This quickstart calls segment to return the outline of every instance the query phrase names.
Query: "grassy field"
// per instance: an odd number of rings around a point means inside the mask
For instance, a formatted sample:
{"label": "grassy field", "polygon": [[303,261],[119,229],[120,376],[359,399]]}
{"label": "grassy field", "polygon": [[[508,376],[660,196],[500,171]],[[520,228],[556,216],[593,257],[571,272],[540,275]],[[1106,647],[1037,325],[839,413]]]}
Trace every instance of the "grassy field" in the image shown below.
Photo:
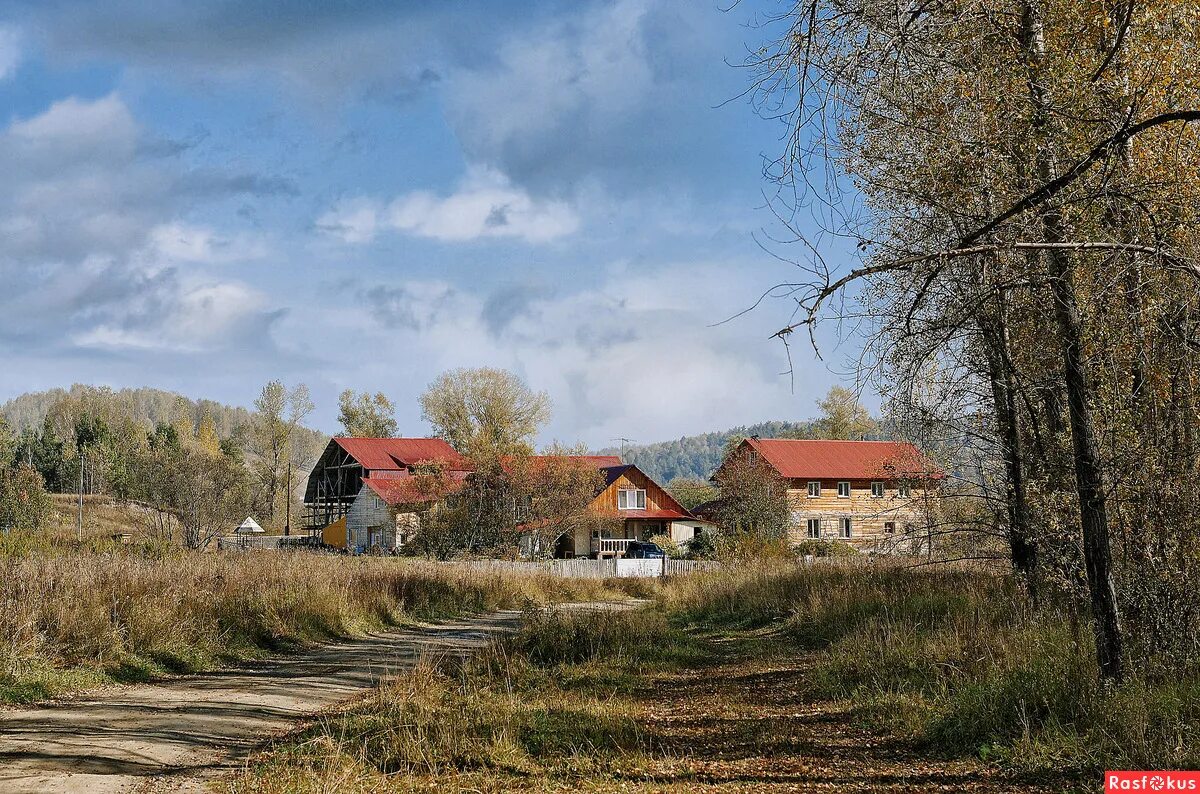
{"label": "grassy field", "polygon": [[144,680],[160,673],[197,671],[314,641],[349,636],[378,626],[400,624],[411,620],[569,600],[623,597],[599,581],[454,570],[409,560],[263,552],[209,554],[146,546],[124,547],[96,542],[79,549],[44,544],[43,539],[13,533],[0,539],[0,703],[28,702],[111,681]]}
{"label": "grassy field", "polygon": [[[83,537],[86,542],[105,542],[118,533],[129,534],[134,542],[142,542],[152,539],[151,528],[154,522],[153,511],[135,504],[119,502],[107,496],[85,495],[84,500],[83,525]],[[78,496],[73,494],[50,494],[50,511],[47,525],[39,534],[50,542],[72,541],[77,537],[78,525]]]}
{"label": "grassy field", "polygon": [[1194,677],[1155,682],[1137,678],[1110,692],[1096,684],[1089,635],[1056,610],[1032,611],[1007,579],[982,573],[847,567],[812,570],[781,569],[678,579],[659,589],[653,608],[625,614],[534,616],[522,632],[467,663],[431,663],[339,712],[325,717],[271,748],[225,785],[230,792],[467,790],[709,790],[754,791],[811,787],[842,791],[1033,791],[1094,790],[1103,768],[1195,768],[1200,762],[1200,690]]}

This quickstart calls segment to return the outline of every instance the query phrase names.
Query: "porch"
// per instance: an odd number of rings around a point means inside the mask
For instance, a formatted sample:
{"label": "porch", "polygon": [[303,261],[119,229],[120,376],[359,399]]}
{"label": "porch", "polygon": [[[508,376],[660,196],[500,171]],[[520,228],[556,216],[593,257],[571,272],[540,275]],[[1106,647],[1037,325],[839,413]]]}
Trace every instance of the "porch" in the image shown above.
{"label": "porch", "polygon": [[665,534],[669,531],[667,522],[658,520],[626,519],[620,529],[593,530],[587,556],[600,559],[614,557],[619,558],[624,556],[630,544],[636,540],[647,540],[657,535]]}

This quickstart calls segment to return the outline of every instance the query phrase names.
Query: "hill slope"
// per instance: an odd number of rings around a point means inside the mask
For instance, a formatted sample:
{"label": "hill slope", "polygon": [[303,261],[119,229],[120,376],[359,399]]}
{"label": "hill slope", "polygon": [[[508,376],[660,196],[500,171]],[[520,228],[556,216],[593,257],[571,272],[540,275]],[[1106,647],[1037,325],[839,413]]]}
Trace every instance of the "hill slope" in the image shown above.
{"label": "hill slope", "polygon": [[605,448],[599,454],[620,454],[625,461],[636,465],[654,479],[664,484],[677,477],[708,478],[721,462],[726,443],[731,436],[793,437],[797,438],[814,437],[815,422],[771,421],[692,436],[686,436],[676,440],[647,444]]}
{"label": "hill slope", "polygon": [[[207,399],[194,400],[174,392],[147,387],[114,389],[80,384],[75,384],[69,389],[58,388],[22,394],[0,405],[0,414],[18,434],[26,429],[39,429],[53,406],[65,400],[104,418],[127,417],[151,429],[159,422],[172,423],[182,409],[196,427],[206,414],[212,418],[218,436],[223,439],[233,436],[240,428],[249,424],[254,413],[240,406],[231,406]],[[318,431],[302,427],[302,434],[310,444],[318,448],[324,445],[327,435]]]}

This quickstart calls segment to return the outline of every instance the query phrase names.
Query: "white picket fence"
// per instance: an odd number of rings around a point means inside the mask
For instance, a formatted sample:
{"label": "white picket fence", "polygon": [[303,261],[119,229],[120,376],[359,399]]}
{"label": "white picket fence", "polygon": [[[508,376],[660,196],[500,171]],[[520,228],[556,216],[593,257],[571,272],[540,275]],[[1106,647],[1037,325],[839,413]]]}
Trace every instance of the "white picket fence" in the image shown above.
{"label": "white picket fence", "polygon": [[537,561],[514,561],[492,560],[453,561],[447,564],[478,570],[533,573],[540,572],[566,578],[587,578],[596,579],[634,577],[648,578],[666,576],[681,576],[701,571],[718,570],[721,564],[713,561],[662,559],[630,559],[620,558],[592,559],[578,558]]}

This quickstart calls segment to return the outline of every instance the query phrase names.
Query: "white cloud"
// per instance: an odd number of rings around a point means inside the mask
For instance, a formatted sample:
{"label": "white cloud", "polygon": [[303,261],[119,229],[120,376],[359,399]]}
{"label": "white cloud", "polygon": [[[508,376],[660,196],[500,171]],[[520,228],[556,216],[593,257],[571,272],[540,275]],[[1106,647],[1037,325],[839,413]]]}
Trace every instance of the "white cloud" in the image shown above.
{"label": "white cloud", "polygon": [[352,199],[336,206],[318,220],[317,226],[348,243],[370,242],[380,231],[391,230],[427,238],[455,242],[504,237],[518,238],[531,243],[543,243],[574,233],[579,227],[579,217],[567,203],[552,200],[538,201],[494,171],[473,168],[454,193],[444,196],[425,191],[416,191],[399,197],[385,205],[363,198]]}
{"label": "white cloud", "polygon": [[8,26],[0,25],[0,80],[4,80],[14,73],[21,60],[22,54],[20,36],[16,30]]}
{"label": "white cloud", "polygon": [[244,235],[224,235],[211,228],[175,221],[160,225],[151,230],[149,245],[145,256],[155,261],[194,264],[223,264],[261,259],[269,253],[264,241]]}
{"label": "white cloud", "polygon": [[[339,383],[368,383],[397,395],[414,394],[441,371],[454,367],[497,366],[515,370],[535,388],[547,390],[554,402],[554,418],[543,439],[583,440],[598,448],[617,436],[650,441],[761,420],[806,415],[811,397],[822,392],[832,378],[824,368],[806,368],[793,396],[788,379],[779,374],[785,363],[782,350],[768,342],[761,318],[711,328],[712,323],[728,315],[730,305],[748,305],[751,285],[731,285],[726,265],[671,266],[652,272],[615,262],[604,268],[605,279],[593,287],[552,294],[514,287],[488,294],[438,281],[395,281],[369,291],[386,297],[377,303],[359,299],[353,314],[332,305],[323,308],[334,321],[344,323],[352,314],[358,324],[337,331],[358,338],[372,354],[353,364],[339,361]],[[413,416],[404,422],[405,432],[420,433]],[[793,351],[801,368],[808,364],[806,350]],[[393,365],[399,356],[405,363],[401,371]]]}
{"label": "white cloud", "polygon": [[5,276],[5,292],[0,297],[0,341],[20,339],[23,352],[61,351],[71,345],[89,349],[194,352],[241,346],[272,350],[268,335],[277,313],[270,309],[262,295],[238,282],[204,276],[204,267],[261,258],[269,252],[260,237],[225,231],[183,219],[208,203],[239,194],[278,189],[272,182],[187,166],[178,149],[148,138],[120,96],[116,93],[93,100],[65,98],[32,117],[15,120],[0,132],[0,172],[5,175],[5,189],[0,192],[0,270]]}
{"label": "white cloud", "polygon": [[164,296],[154,306],[159,316],[151,316],[140,311],[135,301],[130,312],[114,321],[102,323],[75,335],[74,340],[77,345],[91,348],[149,350],[180,352],[200,352],[224,345],[245,332],[256,336],[250,341],[261,341],[255,319],[264,311],[265,298],[253,289],[239,283],[201,283],[181,287],[177,293]]}

